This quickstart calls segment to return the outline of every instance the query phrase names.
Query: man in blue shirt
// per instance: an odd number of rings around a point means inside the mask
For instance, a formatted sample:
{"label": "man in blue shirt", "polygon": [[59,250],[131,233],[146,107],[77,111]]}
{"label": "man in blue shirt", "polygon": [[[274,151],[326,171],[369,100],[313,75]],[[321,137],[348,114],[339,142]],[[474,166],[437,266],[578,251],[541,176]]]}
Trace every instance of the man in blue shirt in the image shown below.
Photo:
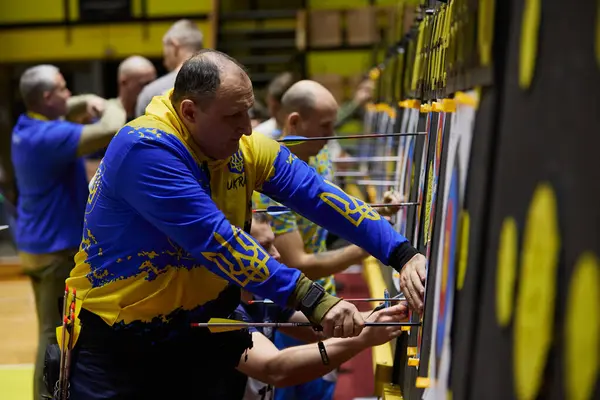
{"label": "man in blue shirt", "polygon": [[[20,90],[27,112],[19,117],[12,134],[12,158],[18,191],[16,241],[23,269],[32,279],[39,325],[39,340],[35,371],[34,393],[36,398],[46,394],[42,377],[45,348],[47,344],[56,342],[55,327],[61,320],[57,301],[64,292],[64,282],[74,265],[73,257],[80,243],[86,202],[88,194],[86,174],[82,157],[107,145],[114,134],[125,123],[125,114],[117,103],[107,103],[95,96],[72,98],[62,75],[56,67],[49,65],[39,65],[24,71],[20,81]],[[98,123],[85,126],[65,121],[63,117],[84,112],[97,112],[101,109],[103,113]]]}

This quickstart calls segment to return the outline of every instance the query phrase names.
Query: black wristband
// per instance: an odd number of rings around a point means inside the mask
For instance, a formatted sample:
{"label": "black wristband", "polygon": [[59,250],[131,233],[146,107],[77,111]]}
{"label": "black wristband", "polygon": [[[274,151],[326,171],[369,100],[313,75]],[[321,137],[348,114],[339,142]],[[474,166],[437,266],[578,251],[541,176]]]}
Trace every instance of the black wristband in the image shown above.
{"label": "black wristband", "polygon": [[311,286],[307,292],[302,299],[298,306],[298,310],[302,311],[307,316],[312,314],[315,308],[319,303],[319,302],[325,294],[325,289],[317,283],[313,282]]}
{"label": "black wristband", "polygon": [[409,261],[417,254],[419,254],[418,250],[411,245],[407,240],[401,244],[394,249],[390,257],[389,261],[389,265],[396,271],[400,272],[404,265]]}

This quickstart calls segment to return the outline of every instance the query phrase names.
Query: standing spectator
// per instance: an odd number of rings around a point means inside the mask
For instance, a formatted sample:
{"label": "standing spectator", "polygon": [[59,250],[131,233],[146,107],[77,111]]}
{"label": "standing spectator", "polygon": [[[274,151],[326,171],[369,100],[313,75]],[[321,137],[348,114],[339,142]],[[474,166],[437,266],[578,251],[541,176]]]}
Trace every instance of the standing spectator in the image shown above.
{"label": "standing spectator", "polygon": [[[45,350],[48,344],[56,342],[55,328],[60,324],[59,301],[64,292],[65,281],[74,265],[74,256],[80,244],[86,203],[88,192],[83,156],[108,145],[114,134],[125,122],[125,113],[118,101],[106,101],[94,95],[72,97],[64,79],[57,67],[50,65],[38,65],[26,70],[20,78],[20,90],[27,112],[20,116],[13,130],[12,139],[12,158],[19,196],[17,203],[16,239],[20,260],[25,272],[32,280],[39,326],[39,339],[34,381],[34,398],[39,399],[47,395],[43,379],[43,367]],[[84,125],[64,121],[61,117],[86,113],[102,115],[96,124]]]}

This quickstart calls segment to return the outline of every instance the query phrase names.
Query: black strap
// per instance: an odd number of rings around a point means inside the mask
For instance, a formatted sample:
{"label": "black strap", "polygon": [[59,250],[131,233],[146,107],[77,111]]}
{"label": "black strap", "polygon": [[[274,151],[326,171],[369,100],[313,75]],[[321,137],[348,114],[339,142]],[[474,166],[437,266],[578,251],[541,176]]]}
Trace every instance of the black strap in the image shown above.
{"label": "black strap", "polygon": [[299,305],[298,309],[308,316],[312,315],[315,309],[319,302],[325,294],[325,290],[322,286],[317,283],[313,282],[311,286],[303,298]]}

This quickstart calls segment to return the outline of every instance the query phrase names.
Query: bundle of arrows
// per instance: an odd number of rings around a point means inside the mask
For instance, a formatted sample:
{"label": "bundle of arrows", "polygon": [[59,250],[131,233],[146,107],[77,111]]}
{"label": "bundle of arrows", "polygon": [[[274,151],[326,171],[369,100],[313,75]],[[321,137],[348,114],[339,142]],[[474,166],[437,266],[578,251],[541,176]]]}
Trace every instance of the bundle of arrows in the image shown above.
{"label": "bundle of arrows", "polygon": [[[192,323],[190,326],[200,328],[208,328],[211,333],[220,333],[256,327],[263,328],[267,327],[274,328],[299,328],[310,327],[317,331],[321,331],[323,328],[310,322],[250,322],[221,318],[211,318],[208,322],[200,323]],[[385,289],[383,298],[347,299],[345,301],[367,302],[384,301],[372,311],[375,312],[388,307],[395,301],[404,301],[405,297],[401,294],[395,297],[391,298],[388,291]],[[420,326],[421,322],[365,322],[364,327],[375,327],[400,326],[403,330],[408,329],[412,326]],[[318,346],[324,366],[329,363],[329,359],[322,341],[318,341]],[[252,300],[248,304],[274,304],[271,300],[265,299],[263,300]]]}
{"label": "bundle of arrows", "polygon": [[76,289],[73,289],[70,304],[69,301],[70,294],[68,286],[66,284],[63,303],[63,319],[61,341],[61,352],[60,363],[59,380],[56,382],[54,392],[54,399],[59,400],[67,400],[69,397],[69,379],[71,359],[75,326]]}

